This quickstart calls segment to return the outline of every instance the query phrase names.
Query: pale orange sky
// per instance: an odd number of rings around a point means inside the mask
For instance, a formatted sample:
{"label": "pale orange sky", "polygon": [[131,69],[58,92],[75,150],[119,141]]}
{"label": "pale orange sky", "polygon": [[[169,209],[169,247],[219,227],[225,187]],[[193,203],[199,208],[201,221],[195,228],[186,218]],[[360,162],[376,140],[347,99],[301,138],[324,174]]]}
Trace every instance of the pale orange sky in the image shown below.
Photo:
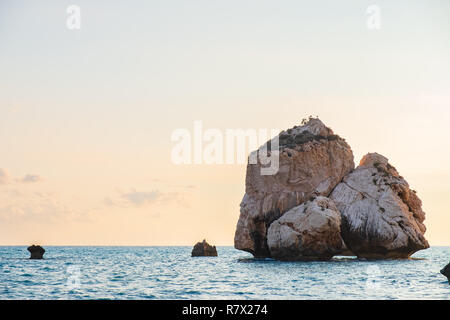
{"label": "pale orange sky", "polygon": [[65,24],[67,4],[54,1],[2,1],[0,7],[0,245],[17,245],[39,243],[46,245],[190,245],[204,238],[218,245],[232,245],[241,200],[244,193],[245,165],[174,165],[171,161],[171,133],[178,128],[193,129],[193,120],[201,120],[205,128],[230,129],[285,129],[299,124],[304,117],[316,115],[352,146],[356,165],[366,152],[377,152],[385,155],[418,193],[426,213],[427,238],[432,245],[450,245],[450,219],[447,202],[450,192],[450,136],[448,132],[450,117],[450,3],[437,1],[378,2],[382,13],[381,30],[371,31],[366,28],[366,3],[350,1],[344,5],[329,1],[283,1],[239,2],[201,1],[189,4],[179,1],[164,4],[135,2],[120,3],[79,1],[82,17],[82,30],[68,30]]}

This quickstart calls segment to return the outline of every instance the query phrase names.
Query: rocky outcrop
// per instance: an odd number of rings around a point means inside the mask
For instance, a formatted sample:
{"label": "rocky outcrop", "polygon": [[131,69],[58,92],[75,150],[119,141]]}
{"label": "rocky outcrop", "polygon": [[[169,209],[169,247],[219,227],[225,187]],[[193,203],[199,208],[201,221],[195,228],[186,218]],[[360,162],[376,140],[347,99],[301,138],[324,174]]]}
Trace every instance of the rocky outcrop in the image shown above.
{"label": "rocky outcrop", "polygon": [[393,166],[389,164],[388,159],[376,153],[368,153],[361,161],[359,166],[342,181],[331,193],[330,198],[334,201],[342,216],[341,234],[348,248],[359,257],[372,259],[389,258],[406,258],[415,252],[430,247],[424,235],[426,229],[424,224],[425,214],[421,208],[421,202],[414,191],[410,189],[408,183],[401,177]]}
{"label": "rocky outcrop", "polygon": [[336,135],[318,119],[311,119],[302,125],[282,132],[275,138],[279,140],[279,171],[273,175],[261,175],[262,163],[248,164],[246,176],[246,192],[241,203],[241,209],[234,240],[235,248],[252,253],[256,257],[270,257],[267,241],[267,232],[271,224],[286,212],[308,200],[313,196],[328,196],[335,187],[354,167],[352,150],[345,140]]}
{"label": "rocky outcrop", "polygon": [[206,240],[201,241],[203,242],[199,242],[195,244],[191,253],[192,258],[193,257],[202,256],[218,256],[217,251],[215,246],[212,246],[207,243]]}
{"label": "rocky outcrop", "polygon": [[327,260],[343,251],[343,241],[340,234],[341,226],[341,216],[333,201],[325,197],[321,196],[291,209],[284,214],[270,225],[267,235],[267,242],[271,257],[280,260]]}
{"label": "rocky outcrop", "polygon": [[[251,162],[247,165],[245,194],[242,201],[234,240],[235,248],[252,253],[256,257],[270,257],[282,260],[293,260],[328,259],[334,255],[355,255],[366,259],[407,258],[416,251],[430,247],[424,236],[426,229],[424,224],[425,214],[422,210],[421,200],[384,156],[372,152],[363,157],[358,168],[354,169],[353,156],[350,146],[319,120],[310,117],[309,121],[304,121],[301,125],[282,132],[266,144],[267,148],[279,144],[278,152],[279,156],[279,170],[271,175],[262,175],[264,164]],[[263,145],[259,151],[266,149]]]}
{"label": "rocky outcrop", "polygon": [[447,277],[447,278],[449,282],[450,285],[450,263],[448,264],[441,270],[440,269],[441,274],[442,274]]}
{"label": "rocky outcrop", "polygon": [[43,259],[43,256],[45,252],[45,249],[38,245],[31,245],[33,246],[29,246],[27,249],[30,253],[31,254],[30,259]]}

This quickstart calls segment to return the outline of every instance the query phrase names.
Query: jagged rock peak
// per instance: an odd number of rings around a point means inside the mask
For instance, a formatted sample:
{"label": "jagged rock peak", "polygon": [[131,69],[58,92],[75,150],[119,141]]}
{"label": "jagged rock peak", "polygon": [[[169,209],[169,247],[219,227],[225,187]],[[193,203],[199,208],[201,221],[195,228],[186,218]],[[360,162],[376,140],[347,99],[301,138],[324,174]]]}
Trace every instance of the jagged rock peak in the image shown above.
{"label": "jagged rock peak", "polygon": [[311,141],[330,140],[334,140],[341,139],[339,136],[334,134],[332,130],[328,127],[318,118],[309,118],[309,120],[303,119],[302,125],[291,128],[283,131],[278,135],[280,148],[289,148],[294,149],[299,146]]}
{"label": "jagged rock peak", "polygon": [[359,167],[372,167],[376,166],[381,165],[387,166],[389,163],[388,158],[385,157],[377,153],[368,153],[360,160]]}

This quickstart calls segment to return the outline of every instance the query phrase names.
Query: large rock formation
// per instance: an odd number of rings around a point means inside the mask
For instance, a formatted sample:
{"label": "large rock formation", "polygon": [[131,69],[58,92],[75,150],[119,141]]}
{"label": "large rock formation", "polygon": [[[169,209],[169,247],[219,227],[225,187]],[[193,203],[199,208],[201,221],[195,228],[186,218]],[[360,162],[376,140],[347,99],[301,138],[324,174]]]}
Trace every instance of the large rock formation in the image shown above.
{"label": "large rock formation", "polygon": [[421,202],[414,191],[410,189],[408,183],[401,177],[393,166],[388,163],[388,159],[376,153],[370,153],[363,157],[358,168],[344,178],[343,182],[335,188],[330,197],[336,204],[342,215],[342,226],[341,234],[348,248],[358,256],[371,259],[386,258],[406,258],[418,250],[430,247],[423,235],[426,229],[423,223],[425,215],[421,208]]}
{"label": "large rock formation", "polygon": [[311,201],[306,202],[288,211],[270,225],[267,236],[268,247],[272,258],[283,260],[328,260],[336,254],[340,253],[344,247],[340,232],[341,230],[341,216],[333,201],[326,197],[320,196]]}
{"label": "large rock formation", "polygon": [[441,270],[440,269],[441,274],[442,274],[447,277],[447,278],[450,284],[450,263],[448,264]]}
{"label": "large rock formation", "polygon": [[30,253],[31,254],[30,259],[43,259],[43,256],[45,252],[45,249],[38,245],[31,245],[33,246],[29,246],[27,249]]}
{"label": "large rock formation", "polygon": [[421,208],[421,202],[414,191],[409,188],[408,184],[388,162],[387,158],[375,153],[369,154],[362,159],[358,168],[354,170],[353,155],[350,147],[343,139],[336,135],[318,119],[311,118],[300,125],[283,132],[269,142],[273,147],[279,139],[279,171],[272,175],[263,175],[261,162],[247,164],[246,183],[246,192],[241,203],[241,209],[234,240],[235,248],[252,253],[256,257],[269,257],[285,260],[329,259],[334,255],[356,255],[360,257],[372,259],[385,258],[406,258],[418,250],[430,247],[424,236],[426,228],[423,223],[425,215]]}
{"label": "large rock formation", "polygon": [[256,257],[271,257],[267,243],[267,231],[272,222],[279,218],[287,211],[303,203],[313,196],[328,196],[337,184],[354,168],[353,155],[351,148],[343,139],[336,135],[318,119],[310,119],[309,122],[280,133],[275,139],[279,138],[279,171],[273,175],[261,175],[262,163],[248,164],[246,176],[246,192],[241,203],[241,209],[234,240],[235,248],[250,252]]}
{"label": "large rock formation", "polygon": [[217,251],[215,246],[212,246],[207,243],[205,239],[201,242],[199,242],[195,244],[191,253],[192,258],[193,257],[202,256],[218,256]]}

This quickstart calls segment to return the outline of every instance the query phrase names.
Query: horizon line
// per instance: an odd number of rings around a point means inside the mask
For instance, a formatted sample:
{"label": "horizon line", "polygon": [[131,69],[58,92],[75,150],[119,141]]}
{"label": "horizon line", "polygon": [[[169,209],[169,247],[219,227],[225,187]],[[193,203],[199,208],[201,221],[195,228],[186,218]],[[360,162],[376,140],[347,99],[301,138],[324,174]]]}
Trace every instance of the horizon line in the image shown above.
{"label": "horizon line", "polygon": [[[0,244],[0,247],[25,247],[33,245],[36,245],[48,247],[192,247],[195,243],[191,245],[98,245],[92,244],[88,245],[74,244],[57,244],[59,245],[51,244],[45,245],[37,243],[31,244]],[[430,247],[450,247],[450,244],[440,244],[438,245],[430,245]],[[213,246],[220,247],[234,247],[234,245],[220,245],[212,244]],[[417,252],[428,249],[428,248],[415,251]],[[244,250],[236,249],[242,251]]]}

